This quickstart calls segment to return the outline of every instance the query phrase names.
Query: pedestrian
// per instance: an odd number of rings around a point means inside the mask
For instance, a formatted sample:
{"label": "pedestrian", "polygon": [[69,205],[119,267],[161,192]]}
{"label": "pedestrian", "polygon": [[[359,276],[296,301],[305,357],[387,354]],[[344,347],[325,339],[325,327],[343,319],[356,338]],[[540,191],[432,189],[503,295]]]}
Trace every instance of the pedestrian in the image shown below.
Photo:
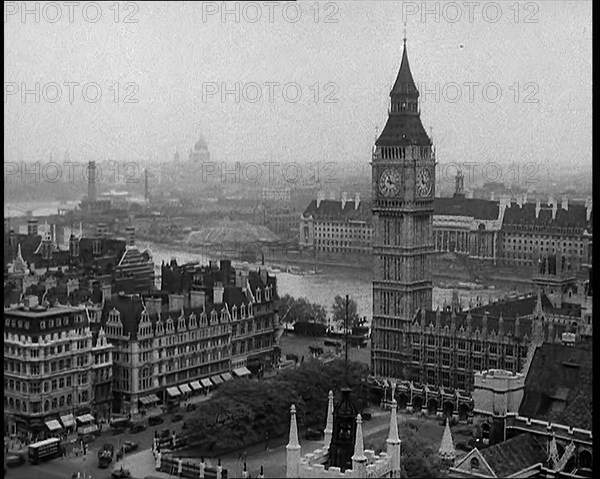
{"label": "pedestrian", "polygon": [[270,436],[268,431],[266,434],[266,450],[270,449],[269,448],[269,444]]}

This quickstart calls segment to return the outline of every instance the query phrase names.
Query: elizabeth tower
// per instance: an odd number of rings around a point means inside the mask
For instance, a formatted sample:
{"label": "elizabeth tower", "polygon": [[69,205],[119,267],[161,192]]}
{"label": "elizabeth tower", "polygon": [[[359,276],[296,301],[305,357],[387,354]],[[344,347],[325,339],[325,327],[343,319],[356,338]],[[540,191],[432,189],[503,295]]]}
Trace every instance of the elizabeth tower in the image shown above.
{"label": "elizabeth tower", "polygon": [[432,258],[434,250],[432,230],[433,204],[435,193],[435,155],[431,141],[421,123],[419,105],[419,94],[410,70],[405,39],[404,48],[398,76],[390,93],[391,101],[387,122],[373,149],[372,168],[373,225],[374,229],[373,248],[374,273],[373,286],[372,365],[374,376],[410,380],[409,369],[405,367],[412,359],[412,352],[405,331],[419,309],[430,310],[432,305]]}

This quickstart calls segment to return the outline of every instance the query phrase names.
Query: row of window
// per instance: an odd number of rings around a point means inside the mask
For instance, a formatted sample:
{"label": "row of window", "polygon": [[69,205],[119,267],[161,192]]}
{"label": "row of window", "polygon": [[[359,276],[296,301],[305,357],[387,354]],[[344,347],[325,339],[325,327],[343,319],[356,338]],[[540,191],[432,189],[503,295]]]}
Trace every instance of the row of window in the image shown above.
{"label": "row of window", "polygon": [[[73,401],[73,396],[69,393],[68,395],[46,400],[44,402],[36,401],[28,402],[30,401],[4,397],[4,403],[5,411],[11,411],[27,413],[27,412],[36,413],[46,413],[72,405]],[[83,391],[77,395],[80,405],[89,401],[89,396],[88,391]]]}
{"label": "row of window", "polygon": [[[21,381],[5,377],[4,382],[4,387],[6,391],[13,391],[32,394],[48,393],[54,391],[65,388],[70,388],[75,386],[84,386],[88,384],[88,373],[80,373],[74,376],[67,376],[49,381]],[[75,377],[76,381],[72,381]]]}

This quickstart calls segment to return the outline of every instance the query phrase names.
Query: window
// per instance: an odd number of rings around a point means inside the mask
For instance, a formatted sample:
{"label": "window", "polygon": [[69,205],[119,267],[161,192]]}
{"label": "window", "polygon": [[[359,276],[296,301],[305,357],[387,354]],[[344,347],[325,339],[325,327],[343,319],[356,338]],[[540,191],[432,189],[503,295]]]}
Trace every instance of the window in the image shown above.
{"label": "window", "polygon": [[479,460],[476,458],[472,458],[470,462],[471,469],[478,470],[480,466]]}
{"label": "window", "polygon": [[430,364],[435,364],[435,351],[430,350],[428,351],[427,352],[427,363]]}

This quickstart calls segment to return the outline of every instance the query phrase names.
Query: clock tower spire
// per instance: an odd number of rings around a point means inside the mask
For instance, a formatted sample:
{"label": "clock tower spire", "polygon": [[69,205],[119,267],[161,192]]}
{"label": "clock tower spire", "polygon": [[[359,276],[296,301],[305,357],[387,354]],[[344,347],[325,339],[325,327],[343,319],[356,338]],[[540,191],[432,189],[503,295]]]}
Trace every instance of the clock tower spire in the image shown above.
{"label": "clock tower spire", "polygon": [[374,228],[373,251],[374,262],[372,360],[373,372],[376,376],[420,381],[420,377],[413,377],[410,368],[412,352],[406,333],[407,327],[420,309],[432,309],[432,258],[434,250],[432,230],[433,206],[435,182],[435,158],[431,141],[421,122],[419,106],[419,92],[413,78],[409,63],[405,40],[399,71],[390,93],[391,102],[387,122],[375,144],[372,157],[373,224]]}

